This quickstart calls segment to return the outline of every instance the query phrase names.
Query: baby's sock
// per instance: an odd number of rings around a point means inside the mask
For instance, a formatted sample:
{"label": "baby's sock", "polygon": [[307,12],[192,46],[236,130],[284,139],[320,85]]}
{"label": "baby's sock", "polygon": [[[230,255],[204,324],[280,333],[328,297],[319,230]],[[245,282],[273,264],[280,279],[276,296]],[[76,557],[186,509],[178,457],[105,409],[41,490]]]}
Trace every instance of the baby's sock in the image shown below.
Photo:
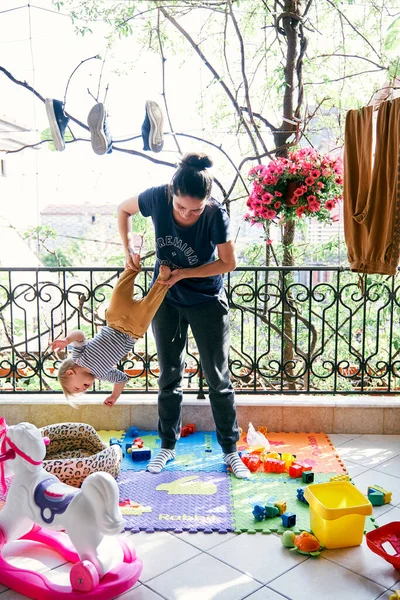
{"label": "baby's sock", "polygon": [[159,452],[149,463],[147,467],[147,471],[154,473],[159,473],[163,470],[166,465],[168,461],[175,459],[175,450],[166,449],[162,448]]}
{"label": "baby's sock", "polygon": [[232,452],[234,453],[224,454],[224,460],[227,465],[231,467],[233,473],[237,478],[242,479],[250,477],[251,473],[244,463],[242,461],[238,453],[236,452]]}

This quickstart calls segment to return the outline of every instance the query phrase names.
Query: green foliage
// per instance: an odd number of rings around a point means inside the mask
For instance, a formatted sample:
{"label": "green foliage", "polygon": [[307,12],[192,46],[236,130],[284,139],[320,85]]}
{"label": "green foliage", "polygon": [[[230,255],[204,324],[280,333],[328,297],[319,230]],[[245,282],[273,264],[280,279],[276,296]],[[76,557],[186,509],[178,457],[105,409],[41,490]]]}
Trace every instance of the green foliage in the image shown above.
{"label": "green foliage", "polygon": [[386,51],[392,51],[397,50],[400,44],[400,16],[392,22],[388,28],[386,37],[384,41],[384,47]]}
{"label": "green foliage", "polygon": [[[48,141],[48,147],[50,151],[55,152],[56,150],[54,143],[51,136],[51,132],[50,128],[46,128],[41,132],[40,137],[41,141]],[[67,127],[64,134],[64,138],[65,142],[69,142],[74,140],[73,136],[70,131],[68,127]]]}

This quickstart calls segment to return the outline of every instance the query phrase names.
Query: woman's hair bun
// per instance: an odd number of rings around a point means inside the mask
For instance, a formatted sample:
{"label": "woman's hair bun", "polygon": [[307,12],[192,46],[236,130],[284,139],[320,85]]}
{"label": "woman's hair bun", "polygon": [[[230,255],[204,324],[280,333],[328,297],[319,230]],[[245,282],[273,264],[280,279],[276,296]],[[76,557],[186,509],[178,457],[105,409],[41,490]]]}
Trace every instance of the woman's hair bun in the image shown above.
{"label": "woman's hair bun", "polygon": [[184,155],[180,164],[181,167],[191,167],[197,170],[202,171],[213,166],[213,162],[209,156],[203,153],[188,153]]}

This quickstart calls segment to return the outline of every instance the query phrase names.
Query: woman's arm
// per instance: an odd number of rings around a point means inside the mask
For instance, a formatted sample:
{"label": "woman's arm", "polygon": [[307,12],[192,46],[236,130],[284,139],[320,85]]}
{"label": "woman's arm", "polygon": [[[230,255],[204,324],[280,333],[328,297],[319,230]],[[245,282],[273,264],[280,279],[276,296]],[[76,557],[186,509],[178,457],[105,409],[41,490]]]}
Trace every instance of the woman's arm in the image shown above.
{"label": "woman's arm", "polygon": [[229,241],[217,246],[218,254],[218,259],[212,262],[196,267],[179,269],[172,271],[170,279],[163,281],[157,280],[162,284],[167,285],[171,287],[179,281],[186,278],[199,277],[209,277],[233,271],[236,267],[237,262],[236,258],[235,247],[233,241]]}
{"label": "woman's arm", "polygon": [[126,200],[119,205],[117,211],[117,218],[119,231],[125,251],[126,261],[126,267],[133,269],[135,268],[132,257],[134,251],[132,245],[131,216],[139,212],[139,208],[138,197],[136,196]]}

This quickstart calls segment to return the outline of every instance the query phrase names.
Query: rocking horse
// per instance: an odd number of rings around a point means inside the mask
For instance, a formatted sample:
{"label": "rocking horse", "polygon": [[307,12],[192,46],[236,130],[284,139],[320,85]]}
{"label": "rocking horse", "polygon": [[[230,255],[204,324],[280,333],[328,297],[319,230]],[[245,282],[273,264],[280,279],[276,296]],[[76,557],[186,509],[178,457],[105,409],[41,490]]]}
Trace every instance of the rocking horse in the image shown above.
{"label": "rocking horse", "polygon": [[[118,504],[119,496],[117,483],[110,474],[102,472],[90,474],[79,489],[61,483],[58,478],[44,470],[42,465],[49,439],[42,437],[40,431],[31,423],[22,423],[8,428],[1,417],[0,424],[1,456],[1,484],[5,490],[4,461],[8,461],[14,474],[3,508],[0,512],[0,583],[20,593],[37,600],[52,600],[56,598],[110,600],[133,586],[142,572],[142,563],[127,540],[115,537],[123,530],[124,522]],[[43,574],[12,566],[2,555],[4,545],[19,539],[27,539],[42,543],[57,551],[63,558],[74,564],[69,572],[70,585],[59,585],[52,582]]]}

